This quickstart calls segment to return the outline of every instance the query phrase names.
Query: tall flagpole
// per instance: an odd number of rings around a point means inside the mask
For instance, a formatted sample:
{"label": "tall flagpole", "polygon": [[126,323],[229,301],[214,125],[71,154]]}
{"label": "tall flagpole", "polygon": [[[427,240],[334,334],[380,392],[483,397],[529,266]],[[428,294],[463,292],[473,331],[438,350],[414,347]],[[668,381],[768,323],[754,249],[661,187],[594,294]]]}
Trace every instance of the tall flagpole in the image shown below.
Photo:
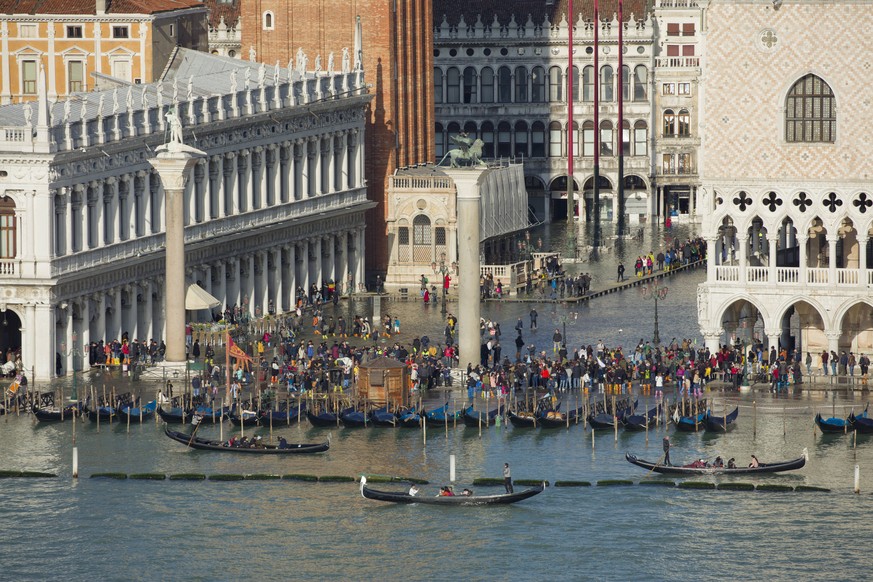
{"label": "tall flagpole", "polygon": [[600,222],[600,208],[599,171],[601,143],[599,111],[601,73],[599,63],[599,30],[601,25],[599,15],[599,0],[594,0],[594,99],[594,157],[593,180],[593,202],[594,224],[594,235],[593,246],[595,255],[601,243]]}
{"label": "tall flagpole", "polygon": [[573,0],[568,0],[568,18],[569,22],[568,33],[569,37],[568,54],[568,82],[567,99],[568,107],[567,156],[568,160],[567,179],[567,219],[569,236],[573,247],[574,257],[576,248],[575,239],[575,192],[574,169],[574,138],[573,119],[574,101],[573,97],[574,83],[573,75],[574,71],[573,64],[573,36],[575,20],[573,9]]}
{"label": "tall flagpole", "polygon": [[[618,214],[617,229],[617,237],[623,237],[625,229],[625,208],[624,185],[624,136],[623,95],[624,87],[623,46],[623,0],[618,0],[618,67],[620,79],[620,88],[618,92],[618,133],[619,137],[618,162],[618,182],[617,187],[618,203],[617,210]],[[631,72],[628,70],[628,87],[630,87],[630,80]]]}

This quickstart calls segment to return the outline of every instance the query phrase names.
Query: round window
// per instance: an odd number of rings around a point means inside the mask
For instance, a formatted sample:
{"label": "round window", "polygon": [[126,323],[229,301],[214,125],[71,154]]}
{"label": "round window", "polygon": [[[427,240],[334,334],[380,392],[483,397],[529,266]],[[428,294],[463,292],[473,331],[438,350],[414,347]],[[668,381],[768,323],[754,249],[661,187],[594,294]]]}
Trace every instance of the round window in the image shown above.
{"label": "round window", "polygon": [[507,56],[508,54],[508,49],[504,48],[501,48],[500,53],[503,56]]}
{"label": "round window", "polygon": [[490,56],[492,51],[491,50],[490,48],[485,48],[483,52],[485,56]]}
{"label": "round window", "polygon": [[455,49],[451,49],[449,53],[450,56],[453,57],[457,56],[457,50]]}
{"label": "round window", "polygon": [[638,54],[644,54],[645,52],[645,47],[641,46],[638,46],[637,49]]}
{"label": "round window", "polygon": [[589,55],[593,54],[593,47],[589,46],[585,49],[586,54],[590,54]]}
{"label": "round window", "polygon": [[440,50],[438,49],[434,49],[433,53],[434,57],[439,57],[440,55]]}
{"label": "round window", "polygon": [[471,48],[467,48],[466,51],[467,56],[473,56],[474,54],[474,50]]}

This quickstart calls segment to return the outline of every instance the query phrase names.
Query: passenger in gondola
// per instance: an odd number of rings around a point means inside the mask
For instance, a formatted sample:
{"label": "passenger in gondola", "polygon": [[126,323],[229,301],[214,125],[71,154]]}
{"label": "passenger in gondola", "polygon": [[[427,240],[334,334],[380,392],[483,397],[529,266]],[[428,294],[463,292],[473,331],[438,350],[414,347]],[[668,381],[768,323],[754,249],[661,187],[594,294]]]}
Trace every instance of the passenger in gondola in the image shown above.
{"label": "passenger in gondola", "polygon": [[466,488],[464,490],[463,488],[462,495],[464,496],[468,496],[468,497],[473,495],[473,493],[470,489]]}
{"label": "passenger in gondola", "polygon": [[724,464],[723,459],[719,456],[717,456],[712,465],[715,468],[723,468]]}
{"label": "passenger in gondola", "polygon": [[278,442],[278,449],[287,449],[288,445],[287,440],[283,437],[279,437]]}
{"label": "passenger in gondola", "polygon": [[736,469],[737,467],[736,468],[735,458],[730,458],[732,459],[729,459],[727,468],[730,469]]}
{"label": "passenger in gondola", "polygon": [[751,455],[752,460],[749,465],[750,468],[758,468],[760,465],[759,461],[755,455]]}
{"label": "passenger in gondola", "polygon": [[239,439],[238,443],[238,447],[241,448],[247,448],[251,447],[248,439],[249,438],[244,436]]}
{"label": "passenger in gondola", "polygon": [[408,495],[413,497],[417,495],[419,491],[419,490],[417,486],[413,484],[410,488],[408,492]]}

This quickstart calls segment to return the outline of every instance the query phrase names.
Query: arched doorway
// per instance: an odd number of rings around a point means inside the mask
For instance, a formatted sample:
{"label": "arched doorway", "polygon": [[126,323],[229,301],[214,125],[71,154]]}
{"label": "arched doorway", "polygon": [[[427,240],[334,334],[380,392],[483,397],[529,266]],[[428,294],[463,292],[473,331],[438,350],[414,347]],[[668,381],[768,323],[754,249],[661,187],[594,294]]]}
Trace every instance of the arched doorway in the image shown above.
{"label": "arched doorway", "polygon": [[[551,195],[552,207],[551,212],[552,220],[556,221],[561,220],[566,220],[568,215],[567,197],[566,197],[568,181],[568,177],[565,175],[554,178],[550,183],[549,188]],[[579,189],[579,183],[574,179],[573,184],[574,192],[578,193]],[[577,204],[579,203],[578,194],[573,197],[577,198]]]}
{"label": "arched doorway", "polygon": [[22,343],[21,332],[22,323],[18,313],[7,307],[0,315],[0,359],[2,359],[2,364],[6,362],[10,353],[20,352]]}
{"label": "arched doorway", "polygon": [[[610,180],[603,175],[599,175],[598,181],[601,213],[600,220],[613,221],[613,198],[614,200],[613,186]],[[586,216],[591,217],[593,210],[594,184],[594,179],[592,175],[585,181],[584,190],[584,195],[586,203]]]}

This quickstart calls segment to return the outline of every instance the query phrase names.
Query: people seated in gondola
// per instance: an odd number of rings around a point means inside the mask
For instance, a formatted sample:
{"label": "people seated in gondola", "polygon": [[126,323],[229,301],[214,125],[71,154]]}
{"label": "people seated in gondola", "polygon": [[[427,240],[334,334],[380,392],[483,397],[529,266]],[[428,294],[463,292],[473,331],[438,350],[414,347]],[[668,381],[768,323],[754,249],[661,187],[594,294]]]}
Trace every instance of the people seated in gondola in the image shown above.
{"label": "people seated in gondola", "polygon": [[465,496],[472,496],[473,494],[473,493],[470,489],[466,488],[464,490],[463,488],[462,495]]}
{"label": "people seated in gondola", "polygon": [[732,459],[729,459],[727,468],[732,469],[738,468],[736,467],[735,458],[730,458]]}
{"label": "people seated in gondola", "polygon": [[236,445],[236,437],[234,436],[232,436],[228,441],[226,445],[228,447],[235,447]]}
{"label": "people seated in gondola", "polygon": [[717,456],[712,465],[713,467],[718,468],[723,468],[724,464],[723,459],[719,456]]}
{"label": "people seated in gondola", "polygon": [[419,491],[419,490],[417,486],[413,484],[410,488],[408,492],[409,496],[413,497],[417,495]]}
{"label": "people seated in gondola", "polygon": [[752,460],[749,465],[750,468],[758,468],[760,464],[759,465],[759,461],[755,455],[751,455]]}
{"label": "people seated in gondola", "polygon": [[248,437],[243,436],[237,442],[237,446],[240,448],[247,448],[251,447],[249,442]]}
{"label": "people seated in gondola", "polygon": [[693,468],[706,468],[709,466],[707,462],[706,461],[702,459],[698,459],[688,465],[688,467]]}
{"label": "people seated in gondola", "polygon": [[454,494],[450,487],[446,486],[447,487],[442,487],[438,496],[454,496]]}
{"label": "people seated in gondola", "polygon": [[288,448],[288,444],[286,439],[283,437],[279,437],[278,442],[278,448],[280,449],[284,449]]}

